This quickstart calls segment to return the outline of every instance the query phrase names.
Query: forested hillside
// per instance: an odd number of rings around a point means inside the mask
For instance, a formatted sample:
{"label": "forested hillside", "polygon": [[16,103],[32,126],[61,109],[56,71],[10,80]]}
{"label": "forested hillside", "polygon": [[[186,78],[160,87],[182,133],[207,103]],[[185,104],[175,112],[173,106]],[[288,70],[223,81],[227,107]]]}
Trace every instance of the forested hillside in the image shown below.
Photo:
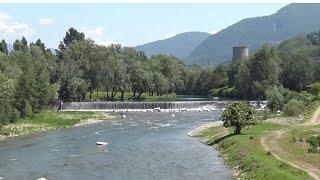
{"label": "forested hillside", "polygon": [[210,36],[203,42],[187,57],[186,62],[190,64],[199,64],[204,65],[209,63],[216,64],[229,62],[232,58],[232,46],[243,45],[248,46],[251,52],[253,52],[264,44],[278,44],[282,41],[294,36],[311,32],[316,31],[320,28],[320,21],[311,20],[320,16],[320,4],[290,4],[281,9],[276,13],[269,16],[251,18],[245,19],[222,30],[216,34]]}
{"label": "forested hillside", "polygon": [[149,58],[153,55],[161,54],[172,55],[180,59],[182,59],[189,55],[192,51],[197,46],[203,41],[210,35],[209,33],[201,32],[185,32],[187,33],[182,33],[170,38],[153,42],[138,46],[134,48],[139,51],[144,51]]}

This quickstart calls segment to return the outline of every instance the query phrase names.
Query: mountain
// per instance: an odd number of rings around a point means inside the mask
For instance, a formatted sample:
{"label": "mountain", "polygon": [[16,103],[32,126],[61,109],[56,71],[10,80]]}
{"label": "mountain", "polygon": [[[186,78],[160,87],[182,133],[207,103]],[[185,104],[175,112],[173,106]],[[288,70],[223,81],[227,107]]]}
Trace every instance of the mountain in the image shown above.
{"label": "mountain", "polygon": [[278,44],[282,41],[297,35],[315,31],[318,31],[320,27],[320,21],[316,20],[320,15],[320,4],[289,4],[281,9],[276,13],[269,16],[258,17],[245,19],[222,30],[216,34],[210,36],[195,48],[186,59],[186,62],[190,64],[199,64],[204,65],[210,63],[215,64],[226,63],[232,59],[232,47],[240,45],[248,46],[251,52],[265,44]]}
{"label": "mountain", "polygon": [[174,36],[170,38],[153,42],[148,43],[143,45],[136,46],[135,49],[140,51],[144,51],[148,57],[149,57],[156,54],[164,54],[173,55],[181,59],[182,59],[189,55],[194,48],[207,38],[210,34],[203,32],[185,32],[187,33],[182,33]]}

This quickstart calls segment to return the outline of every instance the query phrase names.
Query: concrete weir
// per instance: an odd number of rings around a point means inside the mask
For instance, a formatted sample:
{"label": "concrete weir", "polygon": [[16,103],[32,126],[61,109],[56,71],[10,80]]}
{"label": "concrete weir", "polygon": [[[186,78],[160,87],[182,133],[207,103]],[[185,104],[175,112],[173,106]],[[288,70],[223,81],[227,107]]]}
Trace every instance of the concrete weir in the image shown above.
{"label": "concrete weir", "polygon": [[60,111],[119,111],[158,111],[209,111],[216,110],[216,108],[223,108],[234,101],[181,101],[159,102],[111,102],[97,101],[95,102],[62,102],[60,106]]}

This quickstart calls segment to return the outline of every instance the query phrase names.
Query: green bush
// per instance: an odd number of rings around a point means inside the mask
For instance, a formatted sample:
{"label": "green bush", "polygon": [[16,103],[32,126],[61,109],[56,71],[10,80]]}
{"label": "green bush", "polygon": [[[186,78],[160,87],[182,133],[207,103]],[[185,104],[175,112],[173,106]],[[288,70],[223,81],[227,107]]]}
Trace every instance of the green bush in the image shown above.
{"label": "green bush", "polygon": [[320,135],[316,135],[318,136],[310,136],[307,140],[307,141],[310,145],[310,147],[308,149],[308,153],[320,153],[320,151],[318,151],[318,147],[320,146]]}
{"label": "green bush", "polygon": [[291,116],[295,116],[299,114],[303,111],[305,105],[303,101],[294,99],[293,99],[288,102],[288,103],[283,106],[283,111],[285,115]]}
{"label": "green bush", "polygon": [[313,84],[312,85],[312,93],[316,96],[320,96],[320,83],[318,82]]}
{"label": "green bush", "polygon": [[266,97],[268,101],[267,107],[271,110],[274,111],[281,110],[284,104],[284,100],[285,100],[283,96],[281,91],[276,87],[275,87],[267,91],[266,92]]}
{"label": "green bush", "polygon": [[242,128],[248,125],[252,125],[256,123],[256,113],[255,109],[243,103],[234,103],[230,105],[226,107],[226,108],[223,112],[220,118],[223,122],[223,126],[226,127],[234,127],[234,134],[240,134]]}
{"label": "green bush", "polygon": [[308,153],[317,153],[317,149],[314,147],[312,146],[308,148]]}

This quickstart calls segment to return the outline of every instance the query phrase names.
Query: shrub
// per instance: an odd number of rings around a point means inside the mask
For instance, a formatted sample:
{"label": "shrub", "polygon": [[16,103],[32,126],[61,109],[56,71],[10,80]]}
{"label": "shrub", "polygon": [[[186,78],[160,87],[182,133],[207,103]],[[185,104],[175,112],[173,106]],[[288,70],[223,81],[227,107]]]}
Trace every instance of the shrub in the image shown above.
{"label": "shrub", "polygon": [[299,114],[303,111],[304,105],[304,103],[302,101],[294,99],[293,99],[288,102],[288,103],[284,105],[283,110],[284,114],[290,116],[295,116]]}
{"label": "shrub", "polygon": [[312,85],[312,92],[315,96],[319,96],[320,94],[320,83],[318,82],[313,84]]}
{"label": "shrub", "polygon": [[316,147],[311,146],[311,147],[308,148],[308,153],[317,153],[317,151]]}
{"label": "shrub", "polygon": [[266,92],[266,97],[268,101],[267,107],[271,110],[274,111],[281,110],[283,106],[284,102],[284,98],[282,94],[278,88],[276,87],[275,87],[267,91]]}
{"label": "shrub", "polygon": [[299,142],[303,142],[303,138],[301,136],[299,139]]}
{"label": "shrub", "polygon": [[241,132],[242,127],[249,125],[255,124],[256,116],[256,110],[243,103],[234,103],[230,105],[225,109],[220,118],[223,122],[223,125],[226,127],[234,126],[234,134],[240,134]]}
{"label": "shrub", "polygon": [[315,153],[320,153],[320,151],[318,152],[318,149],[317,149],[320,145],[320,135],[316,135],[318,136],[310,136],[307,140],[307,141],[310,145],[310,147],[308,149],[308,153]]}
{"label": "shrub", "polygon": [[297,141],[296,137],[292,137],[291,142],[296,143]]}

